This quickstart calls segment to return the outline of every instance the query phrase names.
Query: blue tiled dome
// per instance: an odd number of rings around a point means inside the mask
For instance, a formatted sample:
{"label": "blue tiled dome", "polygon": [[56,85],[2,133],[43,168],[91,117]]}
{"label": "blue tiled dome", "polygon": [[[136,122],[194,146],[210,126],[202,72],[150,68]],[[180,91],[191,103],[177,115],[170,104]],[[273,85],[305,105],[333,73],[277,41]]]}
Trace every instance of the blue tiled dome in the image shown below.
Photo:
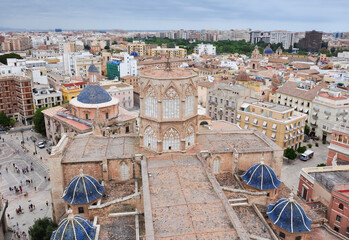
{"label": "blue tiled dome", "polygon": [[50,240],[63,240],[61,239],[68,240],[94,240],[95,236],[95,227],[87,220],[86,220],[80,216],[70,214],[67,218],[63,219],[59,224],[57,230],[52,233]]}
{"label": "blue tiled dome", "polygon": [[95,65],[93,64],[91,65],[90,66],[88,70],[88,72],[99,72],[99,71]]}
{"label": "blue tiled dome", "polygon": [[131,52],[130,56],[131,54],[131,56],[138,57],[138,53],[134,51],[132,52]]}
{"label": "blue tiled dome", "polygon": [[273,54],[274,53],[269,44],[265,49],[264,52],[264,54]]}
{"label": "blue tiled dome", "polygon": [[90,176],[85,174],[80,173],[79,175],[73,178],[66,188],[63,194],[62,199],[69,203],[70,204],[82,204],[91,202],[98,198],[102,195],[104,187],[97,182],[97,180]]}
{"label": "blue tiled dome", "polygon": [[280,181],[277,177],[274,171],[267,165],[262,162],[261,163],[257,163],[250,167],[245,173],[242,177],[243,181],[248,185],[261,190],[275,189],[280,185]]}
{"label": "blue tiled dome", "polygon": [[290,198],[285,198],[281,199],[274,204],[270,204],[267,211],[267,214],[273,223],[278,226],[292,233],[309,232],[311,229],[311,221],[306,215],[304,211],[300,205],[294,200],[292,194]]}
{"label": "blue tiled dome", "polygon": [[98,104],[108,102],[112,100],[111,96],[108,94],[104,88],[98,85],[87,85],[80,93],[77,98],[78,101],[82,103],[89,104]]}

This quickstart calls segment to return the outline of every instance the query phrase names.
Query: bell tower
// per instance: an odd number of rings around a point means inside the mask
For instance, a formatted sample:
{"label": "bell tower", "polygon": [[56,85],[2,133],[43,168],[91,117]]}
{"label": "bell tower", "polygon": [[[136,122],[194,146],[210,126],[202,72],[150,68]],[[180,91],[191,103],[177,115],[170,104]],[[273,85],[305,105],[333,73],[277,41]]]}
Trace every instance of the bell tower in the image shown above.
{"label": "bell tower", "polygon": [[196,145],[197,119],[197,104],[198,100],[197,91],[197,74],[191,70],[179,69],[172,69],[168,60],[164,69],[146,69],[141,72],[140,81],[140,145],[145,149],[159,153],[170,152],[184,152]]}

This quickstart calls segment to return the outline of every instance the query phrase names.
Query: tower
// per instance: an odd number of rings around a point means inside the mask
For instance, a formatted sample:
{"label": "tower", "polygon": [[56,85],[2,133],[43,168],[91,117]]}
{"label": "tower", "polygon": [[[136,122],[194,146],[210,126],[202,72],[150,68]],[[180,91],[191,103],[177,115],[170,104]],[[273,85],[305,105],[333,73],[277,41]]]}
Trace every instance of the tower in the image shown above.
{"label": "tower", "polygon": [[197,74],[191,70],[171,69],[168,62],[165,69],[146,69],[141,73],[140,82],[140,145],[145,149],[159,153],[168,152],[184,152],[195,145],[196,141],[197,123],[197,103],[198,99],[196,83],[197,79]]}

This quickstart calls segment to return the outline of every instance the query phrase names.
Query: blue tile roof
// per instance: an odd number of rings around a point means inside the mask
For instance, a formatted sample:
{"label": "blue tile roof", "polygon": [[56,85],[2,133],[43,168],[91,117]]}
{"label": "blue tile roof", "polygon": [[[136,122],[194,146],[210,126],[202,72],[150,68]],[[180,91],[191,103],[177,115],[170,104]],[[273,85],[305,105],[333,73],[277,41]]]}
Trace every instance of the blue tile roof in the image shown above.
{"label": "blue tile roof", "polygon": [[71,214],[60,222],[58,227],[57,230],[52,233],[50,240],[63,240],[61,239],[68,240],[94,240],[95,236],[95,227],[87,220],[86,220],[80,216],[76,215],[75,216]]}
{"label": "blue tile roof", "polygon": [[112,100],[111,96],[106,91],[104,88],[98,85],[87,85],[80,93],[77,98],[78,101],[82,103],[89,104],[98,104],[108,102]]}
{"label": "blue tile roof", "polygon": [[130,56],[132,56],[137,57],[138,55],[138,53],[134,51],[132,52],[131,52]]}
{"label": "blue tile roof", "polygon": [[93,63],[92,66],[91,64],[88,70],[88,72],[99,72],[97,68]]}
{"label": "blue tile roof", "polygon": [[90,176],[85,174],[80,173],[79,175],[73,178],[66,188],[63,194],[62,199],[69,203],[70,204],[82,204],[91,202],[98,198],[102,195],[104,187],[97,182],[97,180]]}
{"label": "blue tile roof", "polygon": [[292,194],[290,198],[285,198],[281,199],[274,204],[270,204],[267,211],[267,214],[273,223],[281,228],[286,230],[292,233],[309,232],[311,229],[311,221],[306,215],[302,207],[294,200]]}
{"label": "blue tile roof", "polygon": [[281,182],[280,182],[272,168],[262,162],[261,163],[257,163],[250,167],[245,173],[242,177],[243,181],[248,185],[261,190],[275,189],[279,186]]}
{"label": "blue tile roof", "polygon": [[274,53],[269,44],[265,49],[264,52],[266,54],[273,54]]}

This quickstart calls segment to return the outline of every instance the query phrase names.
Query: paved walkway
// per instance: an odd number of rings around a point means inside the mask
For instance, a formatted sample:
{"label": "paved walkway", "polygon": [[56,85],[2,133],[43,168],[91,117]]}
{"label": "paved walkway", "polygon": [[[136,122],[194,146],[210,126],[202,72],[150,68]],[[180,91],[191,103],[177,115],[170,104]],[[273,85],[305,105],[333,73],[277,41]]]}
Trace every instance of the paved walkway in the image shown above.
{"label": "paved walkway", "polygon": [[[0,189],[3,198],[8,200],[9,205],[5,215],[10,214],[8,221],[8,226],[14,230],[27,233],[30,226],[34,223],[35,219],[45,217],[52,217],[50,187],[50,183],[47,179],[49,175],[47,169],[45,162],[45,159],[40,160],[40,156],[34,157],[31,151],[27,152],[21,148],[20,141],[15,135],[8,134],[10,135],[1,134],[0,147],[0,165],[1,163]],[[15,185],[17,188],[22,187],[22,192],[9,191],[9,187],[14,188]],[[16,210],[20,205],[24,213],[20,214],[16,214]],[[35,204],[35,210],[29,211],[29,204]],[[26,174],[21,171],[26,168],[30,169]],[[32,183],[26,183],[26,180],[30,180]],[[19,170],[19,174],[16,170],[16,166]],[[31,167],[33,167],[33,171],[30,171]],[[29,196],[25,196],[26,191]],[[46,201],[48,201],[48,206],[46,205]],[[28,145],[26,141],[25,146]]]}
{"label": "paved walkway", "polygon": [[[319,146],[317,148],[312,140],[309,142],[313,145],[311,149],[310,150],[314,151],[314,157],[311,159],[307,161],[303,161],[298,158],[294,160],[288,160],[284,161],[282,169],[281,179],[286,185],[288,187],[292,189],[297,190],[298,188],[299,178],[301,169],[303,168],[312,167],[316,167],[318,164],[325,163],[326,165],[328,153],[328,148],[329,144],[323,144],[319,141],[318,140]],[[308,144],[308,143],[303,143],[303,145]]]}

